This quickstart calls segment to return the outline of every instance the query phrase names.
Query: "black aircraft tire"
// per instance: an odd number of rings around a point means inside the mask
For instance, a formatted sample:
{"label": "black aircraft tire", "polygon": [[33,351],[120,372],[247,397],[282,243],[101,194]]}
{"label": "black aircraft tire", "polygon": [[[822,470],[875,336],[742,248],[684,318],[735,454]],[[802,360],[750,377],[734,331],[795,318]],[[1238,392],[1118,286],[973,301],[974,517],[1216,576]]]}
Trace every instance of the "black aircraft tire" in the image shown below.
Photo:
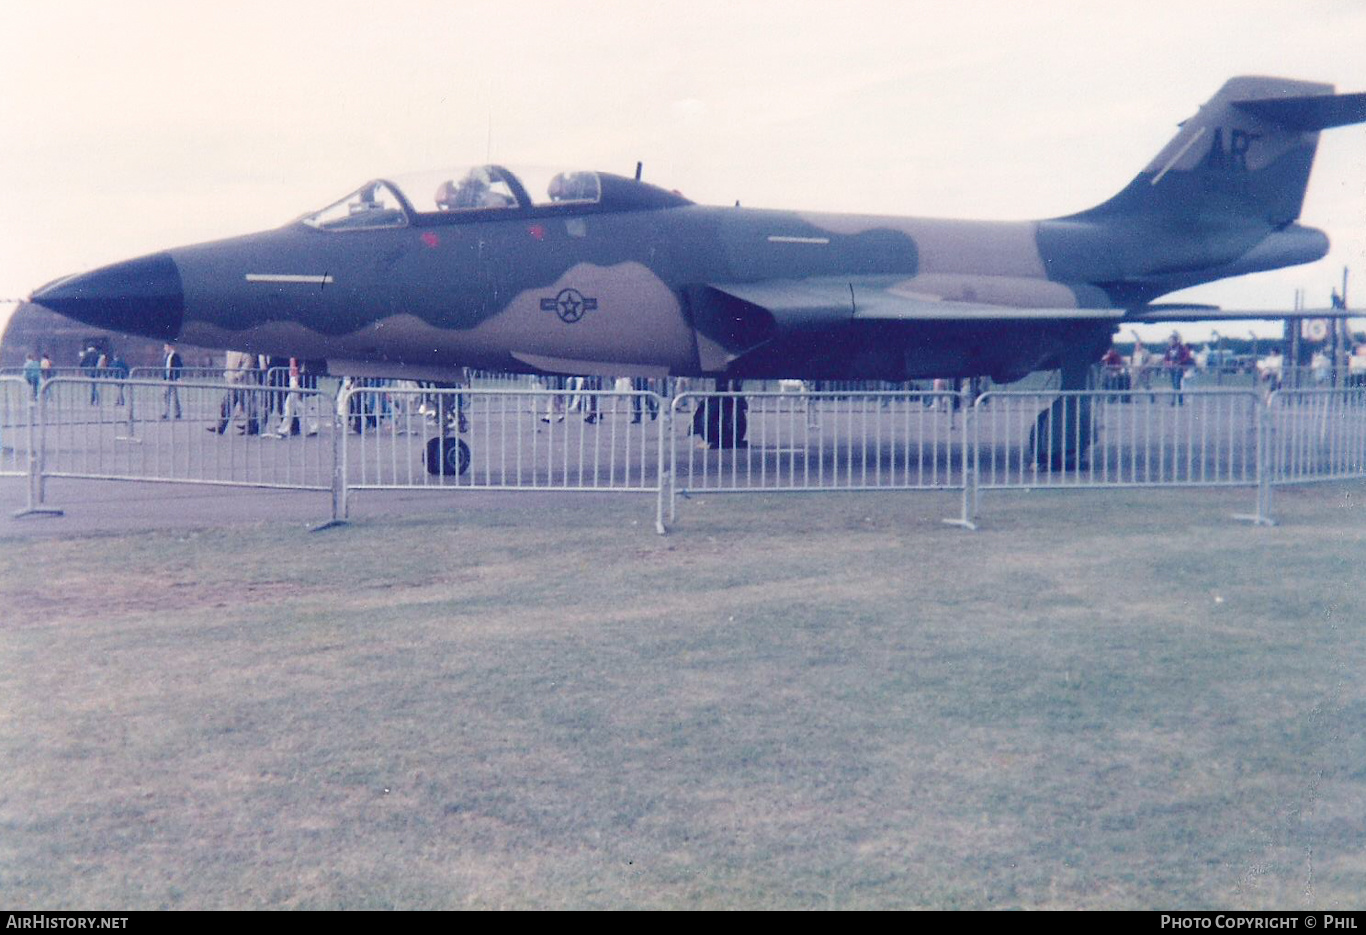
{"label": "black aircraft tire", "polygon": [[693,434],[704,439],[711,449],[747,448],[747,400],[740,396],[704,398],[693,416]]}
{"label": "black aircraft tire", "polygon": [[424,465],[429,474],[436,476],[462,476],[468,469],[471,458],[470,449],[464,441],[453,438],[432,438],[427,444],[424,456]]}
{"label": "black aircraft tire", "polygon": [[1029,437],[1029,448],[1037,466],[1046,470],[1057,471],[1085,470],[1089,465],[1089,450],[1096,437],[1096,428],[1090,397],[1057,397],[1050,406],[1039,413]]}

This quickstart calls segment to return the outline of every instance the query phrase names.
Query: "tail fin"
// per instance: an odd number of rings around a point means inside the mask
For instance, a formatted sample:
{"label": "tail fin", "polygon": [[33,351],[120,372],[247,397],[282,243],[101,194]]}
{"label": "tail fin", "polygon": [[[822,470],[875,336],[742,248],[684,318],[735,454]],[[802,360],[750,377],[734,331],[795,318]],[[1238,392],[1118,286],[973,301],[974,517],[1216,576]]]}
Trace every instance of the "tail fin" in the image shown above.
{"label": "tail fin", "polygon": [[1152,222],[1168,230],[1253,234],[1283,228],[1299,216],[1318,140],[1318,130],[1366,121],[1366,94],[1334,95],[1332,85],[1275,78],[1246,76],[1232,78],[1193,117],[1183,123],[1179,132],[1126,188],[1106,202],[1066,220]]}

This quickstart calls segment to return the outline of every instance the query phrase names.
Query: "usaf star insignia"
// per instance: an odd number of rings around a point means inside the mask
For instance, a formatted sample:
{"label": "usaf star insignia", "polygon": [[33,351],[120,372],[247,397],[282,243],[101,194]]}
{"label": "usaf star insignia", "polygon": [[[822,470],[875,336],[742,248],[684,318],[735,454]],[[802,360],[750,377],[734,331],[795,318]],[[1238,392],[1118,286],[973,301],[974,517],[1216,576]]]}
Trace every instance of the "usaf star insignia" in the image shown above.
{"label": "usaf star insignia", "polygon": [[598,300],[593,297],[586,297],[576,289],[568,288],[562,290],[553,298],[541,298],[540,303],[541,311],[556,312],[559,318],[566,323],[574,323],[580,320],[586,312],[598,310]]}

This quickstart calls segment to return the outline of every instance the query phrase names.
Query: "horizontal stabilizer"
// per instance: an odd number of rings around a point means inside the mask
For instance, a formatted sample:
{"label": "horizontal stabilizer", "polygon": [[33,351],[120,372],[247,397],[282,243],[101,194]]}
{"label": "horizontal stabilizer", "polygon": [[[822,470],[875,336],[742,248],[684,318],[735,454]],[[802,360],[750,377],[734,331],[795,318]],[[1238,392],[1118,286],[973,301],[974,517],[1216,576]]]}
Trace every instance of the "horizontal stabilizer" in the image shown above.
{"label": "horizontal stabilizer", "polygon": [[1262,119],[1296,131],[1314,131],[1366,122],[1366,92],[1351,94],[1303,96],[1234,101],[1233,106]]}
{"label": "horizontal stabilizer", "polygon": [[1173,305],[1143,307],[1132,310],[1124,317],[1126,322],[1187,322],[1233,320],[1268,320],[1366,317],[1366,310],[1354,310],[1338,308],[1290,309],[1226,309],[1202,305],[1183,306]]}

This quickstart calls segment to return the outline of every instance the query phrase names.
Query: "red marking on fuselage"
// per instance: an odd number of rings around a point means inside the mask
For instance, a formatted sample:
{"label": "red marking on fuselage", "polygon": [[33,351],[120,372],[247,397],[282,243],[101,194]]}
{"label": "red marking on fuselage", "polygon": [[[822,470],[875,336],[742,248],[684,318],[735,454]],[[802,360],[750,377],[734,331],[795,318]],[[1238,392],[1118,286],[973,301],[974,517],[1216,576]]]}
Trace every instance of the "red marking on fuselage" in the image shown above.
{"label": "red marking on fuselage", "polygon": [[429,248],[434,248],[440,245],[440,239],[437,233],[428,231],[421,234],[421,239]]}
{"label": "red marking on fuselage", "polygon": [[532,225],[527,229],[532,238],[538,241],[544,240],[545,234],[545,228],[541,225]]}

